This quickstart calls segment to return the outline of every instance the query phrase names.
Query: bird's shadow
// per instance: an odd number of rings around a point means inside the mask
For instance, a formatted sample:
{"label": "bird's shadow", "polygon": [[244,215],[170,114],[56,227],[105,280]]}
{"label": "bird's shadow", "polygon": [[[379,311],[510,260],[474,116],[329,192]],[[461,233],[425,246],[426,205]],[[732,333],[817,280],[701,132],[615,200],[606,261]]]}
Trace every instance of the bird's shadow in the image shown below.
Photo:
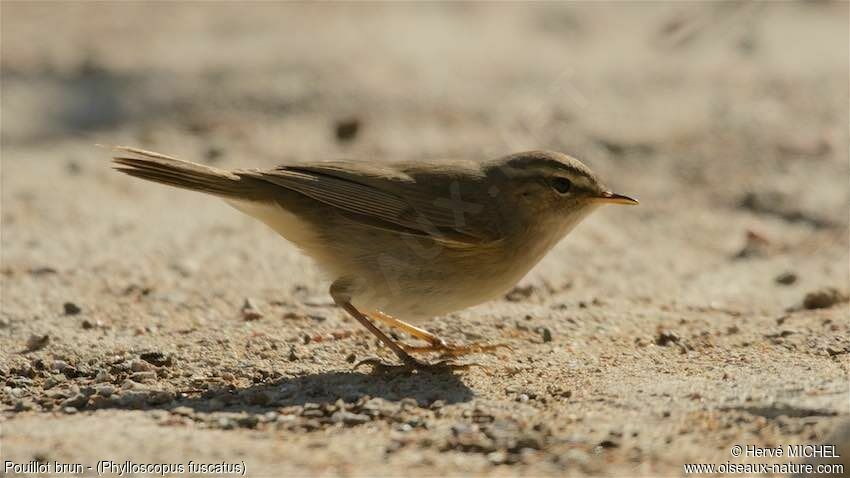
{"label": "bird's shadow", "polygon": [[[97,408],[150,409],[172,410],[178,407],[188,407],[199,413],[226,412],[245,412],[249,414],[260,414],[286,407],[309,404],[332,404],[340,400],[350,403],[368,397],[381,398],[387,401],[396,402],[406,399],[414,399],[419,406],[426,407],[439,399],[447,404],[470,401],[474,396],[472,390],[463,383],[458,375],[451,373],[387,374],[377,375],[354,372],[330,372],[291,377],[287,377],[242,388],[234,387],[212,387],[198,393],[183,393],[171,400],[157,402],[156,392],[139,391],[135,396],[135,400],[118,400]],[[151,392],[150,398],[144,395]]]}

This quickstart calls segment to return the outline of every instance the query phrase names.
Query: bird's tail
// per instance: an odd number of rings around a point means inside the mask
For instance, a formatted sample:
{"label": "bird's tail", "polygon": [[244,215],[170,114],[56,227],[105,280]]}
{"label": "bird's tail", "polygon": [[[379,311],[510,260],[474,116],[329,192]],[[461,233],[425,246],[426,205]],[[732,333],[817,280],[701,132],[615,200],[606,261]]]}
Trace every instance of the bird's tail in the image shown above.
{"label": "bird's tail", "polygon": [[115,169],[132,176],[180,188],[202,192],[226,198],[241,199],[262,199],[257,196],[265,188],[258,188],[256,179],[225,170],[211,167],[175,158],[154,152],[128,147],[119,146],[114,148],[115,154],[112,160]]}

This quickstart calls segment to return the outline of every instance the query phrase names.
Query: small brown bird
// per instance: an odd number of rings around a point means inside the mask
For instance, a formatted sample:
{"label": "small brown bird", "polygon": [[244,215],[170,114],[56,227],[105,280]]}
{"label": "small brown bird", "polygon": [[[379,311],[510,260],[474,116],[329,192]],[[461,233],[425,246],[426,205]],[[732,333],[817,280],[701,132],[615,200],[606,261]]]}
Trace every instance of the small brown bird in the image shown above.
{"label": "small brown bird", "polygon": [[[335,161],[285,165],[269,170],[244,169],[222,170],[139,149],[119,146],[113,159],[116,169],[132,176],[218,196],[242,212],[259,219],[312,257],[333,281],[329,291],[334,301],[376,336],[398,356],[407,368],[459,367],[447,361],[429,365],[414,358],[409,352],[439,352],[449,356],[491,351],[500,345],[451,345],[427,331],[410,323],[466,308],[501,296],[522,278],[555,244],[586,216],[602,204],[637,204],[637,200],[610,192],[584,164],[562,153],[532,150],[484,162],[456,160],[384,163],[363,161]],[[374,319],[429,343],[424,347],[413,347],[395,342],[372,323]],[[363,362],[382,367],[379,361],[370,359]]]}

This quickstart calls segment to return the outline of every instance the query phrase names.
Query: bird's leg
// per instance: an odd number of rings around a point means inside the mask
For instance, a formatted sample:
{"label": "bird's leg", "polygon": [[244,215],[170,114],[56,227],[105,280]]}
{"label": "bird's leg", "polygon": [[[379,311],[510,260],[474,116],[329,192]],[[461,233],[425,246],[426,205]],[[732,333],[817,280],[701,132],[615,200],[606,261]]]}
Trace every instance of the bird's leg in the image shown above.
{"label": "bird's leg", "polygon": [[426,342],[432,347],[447,347],[448,345],[443,339],[428,331],[397,319],[389,315],[379,311],[366,313],[371,318],[380,321],[389,326],[401,330],[414,337]]}
{"label": "bird's leg", "polygon": [[447,360],[442,361],[432,364],[422,362],[413,357],[398,344],[374,325],[369,319],[351,304],[350,299],[338,293],[332,285],[331,294],[335,302],[365,327],[396,354],[404,364],[399,366],[388,365],[376,358],[368,358],[356,363],[355,369],[363,365],[371,365],[375,371],[388,371],[399,368],[406,370],[432,370],[436,371],[451,370],[462,370],[478,364],[454,364]]}
{"label": "bird's leg", "polygon": [[380,321],[391,327],[396,328],[405,332],[428,343],[428,346],[412,346],[401,344],[401,347],[407,352],[417,353],[422,352],[438,352],[446,356],[450,356],[455,357],[473,353],[488,353],[501,348],[511,349],[509,345],[505,344],[481,344],[453,345],[449,344],[441,338],[428,331],[407,323],[379,311],[368,313],[369,317]]}

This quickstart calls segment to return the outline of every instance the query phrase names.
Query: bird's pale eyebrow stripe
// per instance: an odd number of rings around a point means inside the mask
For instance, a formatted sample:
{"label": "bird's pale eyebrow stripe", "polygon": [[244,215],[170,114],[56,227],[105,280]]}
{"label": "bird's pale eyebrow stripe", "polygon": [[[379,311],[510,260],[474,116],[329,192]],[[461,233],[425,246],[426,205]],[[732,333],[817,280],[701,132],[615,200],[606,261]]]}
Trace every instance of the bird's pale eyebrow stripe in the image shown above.
{"label": "bird's pale eyebrow stripe", "polygon": [[561,170],[577,175],[588,175],[589,172],[568,164],[567,164],[547,158],[537,157],[530,161],[526,160],[521,162],[517,161],[511,161],[509,164],[511,168],[520,171],[524,171],[538,169],[541,167],[549,168],[554,171]]}

